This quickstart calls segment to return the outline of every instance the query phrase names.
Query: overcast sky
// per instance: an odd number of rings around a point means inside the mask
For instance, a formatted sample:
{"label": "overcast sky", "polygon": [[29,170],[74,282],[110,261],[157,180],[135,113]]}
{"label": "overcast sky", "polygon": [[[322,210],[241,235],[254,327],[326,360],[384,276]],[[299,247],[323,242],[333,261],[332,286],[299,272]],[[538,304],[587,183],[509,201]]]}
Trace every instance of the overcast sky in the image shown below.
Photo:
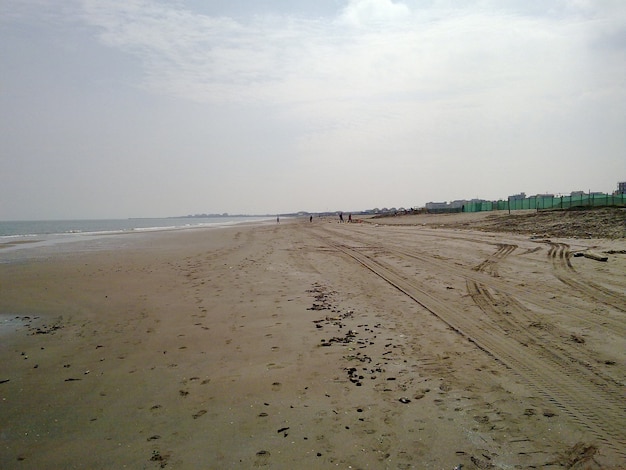
{"label": "overcast sky", "polygon": [[210,212],[273,213],[423,206],[426,202],[476,198],[497,199],[516,193],[567,193],[575,190],[612,192],[626,177],[626,1],[481,0],[461,2],[449,0],[188,0],[166,1],[118,0],[0,0],[0,220],[27,219],[153,217]]}

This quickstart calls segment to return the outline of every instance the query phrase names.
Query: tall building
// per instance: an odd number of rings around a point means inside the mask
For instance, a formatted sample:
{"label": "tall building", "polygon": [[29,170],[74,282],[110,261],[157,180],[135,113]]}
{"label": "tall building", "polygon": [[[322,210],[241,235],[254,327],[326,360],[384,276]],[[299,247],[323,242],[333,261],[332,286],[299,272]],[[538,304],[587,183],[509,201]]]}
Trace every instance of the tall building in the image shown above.
{"label": "tall building", "polygon": [[626,194],[626,182],[618,182],[618,187],[617,194]]}

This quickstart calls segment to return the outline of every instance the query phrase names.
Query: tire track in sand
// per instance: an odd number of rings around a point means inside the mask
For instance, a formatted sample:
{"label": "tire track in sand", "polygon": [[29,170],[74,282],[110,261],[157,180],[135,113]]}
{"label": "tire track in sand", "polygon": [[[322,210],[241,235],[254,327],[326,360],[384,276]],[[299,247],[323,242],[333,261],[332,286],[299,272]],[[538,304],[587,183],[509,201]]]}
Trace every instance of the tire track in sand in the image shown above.
{"label": "tire track in sand", "polygon": [[[466,283],[468,292],[476,304],[491,320],[500,325],[507,334],[515,338],[524,346],[532,345],[542,350],[542,354],[546,354],[561,362],[576,364],[580,367],[582,373],[597,375],[604,382],[611,383],[621,387],[621,382],[603,373],[589,363],[589,354],[583,352],[567,343],[568,334],[564,333],[558,325],[544,323],[544,318],[526,307],[514,297],[503,291],[491,288],[474,280],[468,279]],[[504,259],[516,249],[516,245],[498,244],[499,248],[494,254],[474,268],[477,271],[487,272],[494,277],[499,277],[498,268],[498,262]],[[594,380],[594,376],[590,376],[590,380]]]}
{"label": "tire track in sand", "polygon": [[568,244],[562,243],[548,242],[550,248],[548,254],[555,272],[555,276],[562,282],[568,286],[600,302],[626,313],[626,296],[613,291],[583,278],[579,275],[573,267],[570,260],[571,256],[570,248]]}
{"label": "tire track in sand", "polygon": [[[366,240],[370,235],[360,232],[358,237],[353,233],[344,233],[326,229],[326,232],[331,232],[341,236],[343,240],[351,240],[358,244],[354,249],[362,248],[378,254],[388,253],[418,261],[429,269],[446,275],[453,274],[500,292],[506,292],[513,296],[522,297],[527,302],[536,305],[541,308],[548,308],[558,312],[567,303],[567,299],[556,300],[544,296],[535,298],[527,295],[527,290],[507,280],[476,269],[470,269],[451,262],[412,250],[408,251],[404,248],[388,244],[383,247],[377,242],[368,245]],[[617,334],[626,335],[626,328],[623,322],[611,317],[591,311],[577,313],[576,310],[570,309],[568,314],[580,321],[591,326],[596,326]],[[476,243],[493,245],[493,243],[473,238],[465,238],[461,236],[454,236],[453,238]],[[501,249],[489,259],[487,264],[491,264],[504,254],[508,257],[508,253],[499,253]]]}
{"label": "tire track in sand", "polygon": [[593,436],[622,458],[626,458],[626,432],[623,425],[626,420],[626,409],[623,398],[623,390],[614,384],[606,382],[595,376],[592,381],[583,369],[564,360],[557,354],[535,347],[529,342],[525,344],[512,336],[494,321],[481,322],[466,315],[460,315],[453,307],[437,298],[385,263],[378,261],[354,248],[348,247],[327,237],[315,235],[322,241],[338,252],[356,261],[425,308],[451,328],[518,375],[544,398],[569,416],[572,420],[588,430]]}

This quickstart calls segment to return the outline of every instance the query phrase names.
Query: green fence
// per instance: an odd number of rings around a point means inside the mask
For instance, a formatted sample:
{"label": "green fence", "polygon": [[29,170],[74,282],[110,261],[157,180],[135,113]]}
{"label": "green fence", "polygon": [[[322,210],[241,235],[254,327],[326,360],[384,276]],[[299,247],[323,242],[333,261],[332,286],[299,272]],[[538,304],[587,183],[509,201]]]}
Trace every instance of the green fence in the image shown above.
{"label": "green fence", "polygon": [[580,194],[582,195],[551,197],[534,196],[522,199],[516,199],[480,202],[469,202],[464,205],[462,210],[465,212],[474,212],[500,210],[535,210],[566,209],[574,207],[592,207],[615,206],[626,206],[626,194],[611,195],[605,194]]}

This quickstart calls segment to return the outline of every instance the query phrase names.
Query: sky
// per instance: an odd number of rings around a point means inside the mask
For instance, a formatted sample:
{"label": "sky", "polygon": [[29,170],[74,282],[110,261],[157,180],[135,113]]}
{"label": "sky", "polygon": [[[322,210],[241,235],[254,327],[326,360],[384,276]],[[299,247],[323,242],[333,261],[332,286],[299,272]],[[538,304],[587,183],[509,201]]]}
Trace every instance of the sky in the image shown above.
{"label": "sky", "polygon": [[0,220],[155,217],[204,213],[263,214],[420,207],[427,203],[477,198],[495,201],[520,192],[567,194],[574,190],[612,192],[626,179],[626,2],[619,0],[419,0],[0,0]]}

